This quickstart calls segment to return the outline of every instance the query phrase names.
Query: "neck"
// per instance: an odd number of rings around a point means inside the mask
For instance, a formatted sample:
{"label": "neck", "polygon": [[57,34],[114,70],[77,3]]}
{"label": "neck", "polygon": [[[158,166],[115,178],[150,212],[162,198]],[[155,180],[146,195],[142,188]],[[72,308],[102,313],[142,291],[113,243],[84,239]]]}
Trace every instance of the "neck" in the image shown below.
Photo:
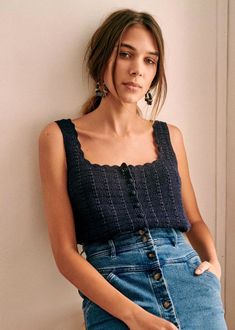
{"label": "neck", "polygon": [[138,113],[138,108],[137,103],[121,103],[113,98],[105,96],[107,97],[103,98],[98,108],[93,111],[93,114],[97,116],[97,122],[102,123],[102,127],[106,130],[111,130],[114,135],[120,136],[124,136],[129,134],[134,131],[134,128],[136,128],[136,125],[143,121],[143,120]]}

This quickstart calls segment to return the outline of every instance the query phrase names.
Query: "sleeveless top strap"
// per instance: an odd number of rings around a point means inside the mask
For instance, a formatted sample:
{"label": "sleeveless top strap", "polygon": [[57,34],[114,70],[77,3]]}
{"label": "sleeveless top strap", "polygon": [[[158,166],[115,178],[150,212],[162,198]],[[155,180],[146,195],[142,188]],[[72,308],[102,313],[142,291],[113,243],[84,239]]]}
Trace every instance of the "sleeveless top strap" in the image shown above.
{"label": "sleeveless top strap", "polygon": [[157,142],[159,146],[160,152],[163,156],[165,158],[176,163],[177,163],[177,159],[175,153],[170,139],[170,135],[168,127],[166,122],[162,121],[158,121],[157,125],[155,125],[155,130]]}
{"label": "sleeveless top strap", "polygon": [[77,138],[76,131],[73,125],[69,119],[62,119],[54,121],[58,124],[58,125],[63,135],[64,144],[66,156],[67,164],[67,168],[69,169],[73,169],[78,163],[79,162],[80,150]]}

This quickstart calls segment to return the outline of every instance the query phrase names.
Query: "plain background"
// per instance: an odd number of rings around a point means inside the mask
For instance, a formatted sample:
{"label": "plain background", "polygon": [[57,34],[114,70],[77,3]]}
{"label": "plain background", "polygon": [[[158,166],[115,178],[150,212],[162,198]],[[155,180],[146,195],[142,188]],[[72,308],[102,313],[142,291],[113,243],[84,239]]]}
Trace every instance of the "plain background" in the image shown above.
{"label": "plain background", "polygon": [[129,8],[150,12],[160,24],[165,41],[166,55],[166,71],[168,83],[168,93],[166,102],[158,118],[178,126],[183,133],[189,162],[191,176],[200,211],[214,238],[218,254],[222,267],[222,297],[225,305],[226,317],[230,329],[235,329],[235,319],[233,313],[235,285],[233,278],[234,263],[234,195],[235,185],[233,171],[235,161],[234,150],[235,132],[234,125],[235,83],[234,74],[235,2],[226,0],[172,0],[146,1],[126,0],[119,1],[101,0],[97,1],[59,0],[36,1],[22,0],[1,0],[0,5],[0,27],[1,45],[0,57],[1,153],[1,242],[0,259],[1,263],[0,282],[0,327],[4,330],[78,330],[83,322],[80,297],[75,287],[60,274],[54,262],[48,237],[42,202],[38,160],[38,136],[43,127],[49,122],[63,118],[75,118],[79,116],[79,110],[89,93],[89,89],[82,65],[85,47],[92,33],[110,12],[119,8]]}

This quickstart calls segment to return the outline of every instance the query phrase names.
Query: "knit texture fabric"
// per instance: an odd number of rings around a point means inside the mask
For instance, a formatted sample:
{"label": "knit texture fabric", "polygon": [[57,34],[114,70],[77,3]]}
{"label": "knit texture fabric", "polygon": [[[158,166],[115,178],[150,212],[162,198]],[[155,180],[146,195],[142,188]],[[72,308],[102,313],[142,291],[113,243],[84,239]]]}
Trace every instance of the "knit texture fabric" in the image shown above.
{"label": "knit texture fabric", "polygon": [[73,212],[77,243],[84,244],[96,241],[111,239],[115,234],[147,228],[162,227],[177,228],[184,232],[190,230],[191,226],[183,208],[181,192],[181,180],[178,172],[177,159],[171,144],[169,132],[166,122],[155,120],[153,124],[153,132],[155,141],[158,147],[158,156],[156,160],[142,165],[128,165],[124,162],[120,165],[106,165],[94,164],[85,158],[75,126],[71,119],[61,119],[55,121],[62,131],[67,163],[67,188]]}

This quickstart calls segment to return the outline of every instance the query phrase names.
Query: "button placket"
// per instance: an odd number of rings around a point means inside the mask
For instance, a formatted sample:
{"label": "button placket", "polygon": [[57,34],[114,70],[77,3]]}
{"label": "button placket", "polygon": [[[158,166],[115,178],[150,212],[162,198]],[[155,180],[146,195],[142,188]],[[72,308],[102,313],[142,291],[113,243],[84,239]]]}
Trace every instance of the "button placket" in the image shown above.
{"label": "button placket", "polygon": [[176,325],[176,327],[180,329],[174,310],[173,303],[170,296],[165,280],[164,275],[161,268],[158,254],[157,249],[151,235],[151,231],[147,228],[143,227],[145,228],[139,230],[138,233],[143,237],[148,236],[151,244],[147,246],[146,252],[146,256],[149,260],[149,264],[155,264],[154,267],[158,268],[151,274],[150,279],[152,283],[153,290],[156,291],[156,296],[158,300],[162,307],[162,315],[165,315],[166,319],[168,319]]}
{"label": "button placket", "polygon": [[121,168],[124,177],[125,177],[128,184],[130,198],[133,200],[133,206],[136,210],[137,217],[143,218],[146,224],[146,227],[144,224],[143,229],[138,230],[139,235],[142,237],[143,242],[147,242],[149,240],[151,244],[148,244],[147,247],[146,255],[149,260],[149,263],[152,264],[157,265],[157,271],[151,276],[153,289],[156,293],[156,298],[157,296],[162,306],[162,314],[166,316],[167,319],[171,319],[177,327],[179,327],[176,321],[176,317],[174,313],[174,310],[165,281],[164,276],[161,269],[159,260],[157,252],[154,251],[154,243],[152,238],[151,233],[148,228],[148,224],[146,220],[144,212],[143,212],[141,204],[138,199],[138,194],[135,186],[135,182],[132,176],[130,169],[126,163],[122,163]]}
{"label": "button placket", "polygon": [[[129,189],[129,194],[130,196],[133,200],[133,208],[137,210],[137,217],[140,218],[145,218],[145,215],[142,208],[140,201],[139,203],[138,194],[135,186],[135,182],[130,171],[130,169],[126,163],[124,161],[121,165],[121,170],[124,176],[125,176],[130,190]],[[146,238],[143,239],[146,240]]]}

